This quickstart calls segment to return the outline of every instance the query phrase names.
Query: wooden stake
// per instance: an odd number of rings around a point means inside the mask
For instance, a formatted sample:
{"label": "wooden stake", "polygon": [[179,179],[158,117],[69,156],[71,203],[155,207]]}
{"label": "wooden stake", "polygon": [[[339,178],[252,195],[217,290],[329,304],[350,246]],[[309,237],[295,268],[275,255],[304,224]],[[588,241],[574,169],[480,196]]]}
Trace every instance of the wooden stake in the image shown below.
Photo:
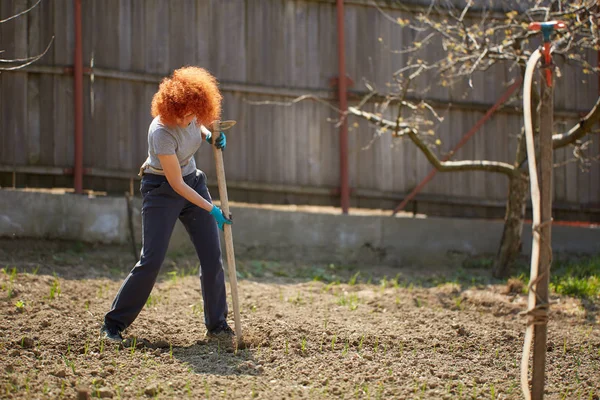
{"label": "wooden stake", "polygon": [[[543,77],[541,81],[542,91],[540,111],[540,128],[539,141],[540,161],[539,165],[541,212],[540,241],[540,252],[537,289],[537,306],[548,307],[548,292],[550,272],[550,267],[552,259],[551,236],[551,231],[553,191],[552,187],[553,165],[553,149],[552,144],[553,122],[553,86],[549,86]],[[544,396],[545,372],[547,341],[547,313],[545,318],[539,319],[534,329],[532,388],[532,400],[541,400]]]}
{"label": "wooden stake", "polygon": [[[232,226],[224,224],[224,234],[226,245],[226,251],[229,280],[231,289],[232,301],[234,311],[235,331],[237,343],[239,344],[242,338],[241,321],[239,307],[237,284],[237,276],[234,250],[232,232]],[[227,190],[222,151],[213,146],[213,151],[216,167],[217,181],[222,210],[226,216],[230,215]],[[222,129],[220,121],[215,121],[211,128],[213,140],[215,145]]]}

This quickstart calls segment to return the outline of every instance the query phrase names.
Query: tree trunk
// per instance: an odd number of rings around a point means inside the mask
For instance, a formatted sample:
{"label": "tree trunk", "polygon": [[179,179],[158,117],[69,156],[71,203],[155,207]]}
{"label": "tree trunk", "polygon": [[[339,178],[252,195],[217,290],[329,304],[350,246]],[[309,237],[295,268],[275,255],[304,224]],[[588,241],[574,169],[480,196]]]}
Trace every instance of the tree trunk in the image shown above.
{"label": "tree trunk", "polygon": [[494,264],[494,269],[493,273],[495,277],[502,278],[507,276],[516,259],[520,252],[523,223],[527,201],[528,189],[528,180],[525,174],[517,174],[510,177],[509,184],[509,192],[506,210],[504,228],[500,246]]}

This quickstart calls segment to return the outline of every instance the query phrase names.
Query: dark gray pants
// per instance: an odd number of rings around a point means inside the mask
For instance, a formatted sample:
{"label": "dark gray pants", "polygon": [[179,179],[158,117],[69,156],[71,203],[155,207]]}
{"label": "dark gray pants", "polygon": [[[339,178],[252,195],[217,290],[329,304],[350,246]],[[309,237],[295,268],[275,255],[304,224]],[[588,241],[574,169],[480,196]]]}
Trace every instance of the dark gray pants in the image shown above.
{"label": "dark gray pants", "polygon": [[[200,278],[204,307],[205,324],[208,330],[214,329],[226,320],[227,308],[224,275],[221,256],[218,228],[214,219],[208,212],[189,202],[173,190],[164,176],[146,174],[142,177],[141,192],[143,197],[142,214],[142,250],[140,259],[123,283],[112,304],[111,310],[105,315],[105,323],[107,327],[116,328],[123,331],[134,321],[144,306],[151,292],[166,254],[170,238],[178,217],[183,224],[193,243],[200,262]],[[185,176],[184,181],[205,199],[212,202],[206,183],[206,176],[202,171],[196,171],[196,173]]]}

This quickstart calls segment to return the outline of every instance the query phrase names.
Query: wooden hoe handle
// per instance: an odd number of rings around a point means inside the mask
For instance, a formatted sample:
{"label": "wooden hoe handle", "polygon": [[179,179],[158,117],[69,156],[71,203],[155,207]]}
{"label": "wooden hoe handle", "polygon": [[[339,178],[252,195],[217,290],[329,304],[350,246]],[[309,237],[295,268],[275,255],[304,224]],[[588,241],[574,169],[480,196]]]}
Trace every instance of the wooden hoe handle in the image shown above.
{"label": "wooden hoe handle", "polygon": [[[229,279],[231,290],[234,313],[235,329],[236,338],[238,345],[242,339],[242,334],[238,292],[237,287],[237,277],[233,242],[232,229],[231,225],[225,224],[223,228],[226,245],[226,251]],[[218,187],[221,206],[225,216],[229,217],[230,213],[227,190],[222,151],[213,146],[213,152],[215,161]],[[216,121],[212,124],[211,129],[213,136],[213,143],[216,143],[221,131],[231,128],[235,123],[235,121]]]}

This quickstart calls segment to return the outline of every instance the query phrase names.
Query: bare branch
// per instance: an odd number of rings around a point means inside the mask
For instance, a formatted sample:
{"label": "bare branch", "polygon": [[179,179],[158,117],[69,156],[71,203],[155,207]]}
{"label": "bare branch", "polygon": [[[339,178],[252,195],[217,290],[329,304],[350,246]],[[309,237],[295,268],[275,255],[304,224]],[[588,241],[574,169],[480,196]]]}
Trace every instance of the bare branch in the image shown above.
{"label": "bare branch", "polygon": [[577,124],[568,131],[562,134],[557,134],[553,135],[553,149],[560,148],[573,143],[582,138],[589,133],[593,131],[595,125],[600,119],[600,96],[590,112]]}
{"label": "bare branch", "polygon": [[464,161],[440,161],[436,155],[431,150],[419,137],[413,129],[407,129],[406,134],[423,153],[428,160],[438,171],[443,172],[470,171],[484,171],[505,174],[503,175],[512,176],[519,172],[515,167],[507,163],[502,162],[478,160]]}
{"label": "bare branch", "polygon": [[10,63],[11,62],[17,62],[28,61],[25,63],[17,66],[11,67],[0,67],[0,71],[6,71],[17,70],[25,67],[35,62],[41,58],[47,53],[51,46],[54,40],[54,36],[53,36],[47,46],[45,50],[40,54],[36,56],[25,59],[7,60],[0,60],[0,62]]}
{"label": "bare branch", "polygon": [[288,102],[266,101],[251,101],[244,98],[244,102],[251,105],[266,105],[287,106],[291,106],[302,101],[308,100],[312,100],[320,103],[325,105],[340,114],[341,110],[325,100],[316,96],[307,94],[308,95],[303,95],[296,98]]}
{"label": "bare branch", "polygon": [[21,12],[3,20],[0,20],[0,24],[19,17],[27,13],[36,7],[41,1],[42,0],[38,0],[35,4],[28,9],[25,10]]}
{"label": "bare branch", "polygon": [[441,172],[466,171],[485,171],[499,173],[510,176],[519,172],[514,166],[507,163],[492,161],[475,160],[469,161],[448,161],[442,162],[418,135],[418,131],[406,123],[397,123],[385,119],[377,115],[350,107],[349,113],[362,118],[372,123],[377,126],[393,131],[395,137],[408,136],[413,142],[423,153],[432,165]]}

